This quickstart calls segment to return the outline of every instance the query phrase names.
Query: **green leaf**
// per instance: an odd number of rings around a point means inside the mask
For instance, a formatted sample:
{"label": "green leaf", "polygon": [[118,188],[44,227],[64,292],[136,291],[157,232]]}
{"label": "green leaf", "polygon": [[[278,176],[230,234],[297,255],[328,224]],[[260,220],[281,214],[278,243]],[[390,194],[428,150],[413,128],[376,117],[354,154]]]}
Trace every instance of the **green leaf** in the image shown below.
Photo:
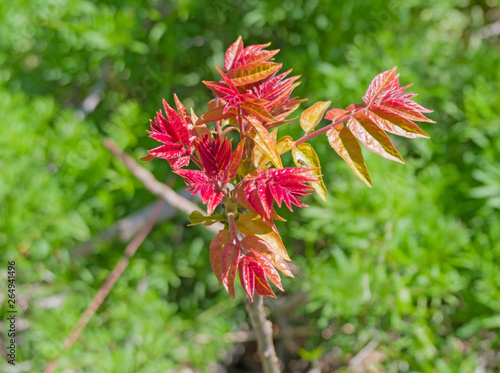
{"label": "green leaf", "polygon": [[225,221],[226,217],[224,214],[219,214],[208,216],[203,215],[201,212],[197,211],[193,211],[189,216],[188,214],[188,218],[191,224],[188,224],[188,226],[193,226],[201,224],[208,226],[220,221]]}
{"label": "green leaf", "polygon": [[300,124],[303,130],[307,133],[313,131],[322,118],[326,110],[330,105],[332,101],[322,102],[321,101],[316,103],[304,111],[301,116],[300,120]]}
{"label": "green leaf", "polygon": [[282,162],[277,149],[275,140],[264,126],[259,121],[252,118],[247,118],[249,122],[254,130],[249,132],[249,137],[254,141],[256,145],[260,147],[264,153],[268,156],[272,163],[278,168],[283,168]]}
{"label": "green leaf", "polygon": [[325,201],[327,200],[327,190],[322,177],[321,172],[321,168],[319,159],[314,149],[309,143],[303,143],[298,146],[292,149],[293,160],[298,167],[309,168],[314,168],[314,170],[310,172],[319,176],[320,180],[321,181],[309,183],[315,190],[321,198]]}
{"label": "green leaf", "polygon": [[356,139],[349,129],[341,124],[331,129],[326,133],[330,144],[332,147],[344,160],[355,173],[367,186],[372,187],[372,182],[363,157],[360,146]]}

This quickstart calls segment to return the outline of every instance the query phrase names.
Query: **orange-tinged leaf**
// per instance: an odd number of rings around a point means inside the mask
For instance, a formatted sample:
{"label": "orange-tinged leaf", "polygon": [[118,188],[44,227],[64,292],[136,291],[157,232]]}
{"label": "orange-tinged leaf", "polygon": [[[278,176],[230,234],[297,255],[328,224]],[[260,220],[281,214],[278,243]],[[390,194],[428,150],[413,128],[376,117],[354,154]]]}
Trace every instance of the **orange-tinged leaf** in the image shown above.
{"label": "orange-tinged leaf", "polygon": [[385,134],[384,130],[379,127],[369,119],[371,118],[362,112],[357,112],[355,116],[349,119],[347,126],[358,140],[364,144],[368,149],[378,154],[387,159],[398,162],[404,163],[403,159],[399,152],[397,151],[389,137]]}
{"label": "orange-tinged leaf", "polygon": [[139,159],[142,161],[148,161],[148,162],[154,159],[155,157],[151,155],[146,155],[148,156],[145,156]]}
{"label": "orange-tinged leaf", "polygon": [[272,122],[276,121],[276,118],[271,115],[264,107],[251,103],[252,102],[248,102],[241,105],[241,106],[248,111],[249,111],[259,119],[266,122]]}
{"label": "orange-tinged leaf", "polygon": [[307,133],[313,131],[322,118],[326,110],[330,105],[332,101],[320,102],[322,101],[316,103],[304,111],[301,116],[300,120],[300,124],[303,130]]}
{"label": "orange-tinged leaf", "polygon": [[272,250],[285,260],[290,260],[285,247],[278,233],[265,223],[259,215],[252,213],[244,213],[240,214],[236,225],[237,230],[244,234],[254,235],[267,242]]}
{"label": "orange-tinged leaf", "polygon": [[230,233],[226,230],[220,230],[219,232],[213,240],[210,245],[210,259],[213,270],[219,282],[219,286],[223,285],[222,284],[222,252],[226,244],[230,239]]}
{"label": "orange-tinged leaf", "polygon": [[261,122],[253,118],[248,117],[248,120],[254,130],[249,132],[249,136],[257,145],[261,147],[262,151],[266,154],[274,165],[278,168],[283,168],[282,162],[277,150],[275,141],[267,129],[263,126]]}
{"label": "orange-tinged leaf", "polygon": [[342,117],[350,113],[349,112],[348,110],[340,109],[332,109],[328,111],[325,116],[325,119],[333,121],[336,121]]}
{"label": "orange-tinged leaf", "polygon": [[256,62],[258,63],[253,63],[239,66],[235,68],[230,70],[227,74],[233,83],[233,84],[237,86],[251,84],[257,82],[266,78],[281,68],[282,65],[277,63],[271,62]]}
{"label": "orange-tinged leaf", "polygon": [[372,187],[371,179],[362,155],[361,148],[355,137],[348,128],[342,126],[342,129],[332,128],[326,133],[330,144],[332,147],[344,160],[355,173],[367,186]]}
{"label": "orange-tinged leaf", "polygon": [[200,117],[198,119],[196,122],[196,126],[198,126],[206,123],[213,122],[225,119],[228,119],[235,116],[236,114],[234,110],[230,110],[225,113],[224,112],[224,108],[225,107],[221,106],[215,108],[208,111]]}
{"label": "orange-tinged leaf", "polygon": [[313,168],[311,172],[319,177],[319,181],[309,183],[323,200],[327,201],[327,190],[321,175],[321,168],[319,159],[314,149],[309,143],[303,143],[292,149],[292,153],[294,162],[298,167],[309,168]]}
{"label": "orange-tinged leaf", "polygon": [[421,131],[420,127],[410,120],[405,118],[382,106],[372,105],[370,109],[367,113],[372,121],[379,127],[388,132],[401,136],[409,138],[419,138],[417,137],[429,138],[430,136],[422,130]]}
{"label": "orange-tinged leaf", "polygon": [[[287,135],[282,138],[276,142],[277,136],[277,129],[276,129],[270,133],[272,137],[276,143],[276,148],[280,156],[285,153],[292,149],[295,145],[292,137]],[[264,168],[271,162],[268,156],[264,153],[260,147],[256,145],[252,152],[252,162],[256,168]]]}
{"label": "orange-tinged leaf", "polygon": [[241,243],[244,248],[251,251],[255,251],[267,258],[272,264],[275,267],[279,270],[285,275],[290,277],[294,277],[288,266],[284,260],[272,249],[268,242],[254,235],[246,235],[243,239]]}

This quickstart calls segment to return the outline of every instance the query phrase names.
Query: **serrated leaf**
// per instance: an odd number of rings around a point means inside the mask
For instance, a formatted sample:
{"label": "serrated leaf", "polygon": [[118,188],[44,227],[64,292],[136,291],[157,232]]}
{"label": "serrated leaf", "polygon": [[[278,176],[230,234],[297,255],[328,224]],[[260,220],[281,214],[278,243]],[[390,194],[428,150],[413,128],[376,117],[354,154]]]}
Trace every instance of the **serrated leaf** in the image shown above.
{"label": "serrated leaf", "polygon": [[242,65],[228,71],[227,75],[236,86],[245,85],[251,84],[262,80],[266,78],[281,68],[281,64],[270,62],[256,62],[258,63],[253,63]]}
{"label": "serrated leaf", "polygon": [[246,235],[241,242],[243,247],[248,250],[257,252],[267,258],[272,264],[275,267],[279,270],[285,275],[290,277],[294,277],[288,266],[284,260],[275,252],[268,242],[254,235]]}
{"label": "serrated leaf", "polygon": [[283,168],[282,162],[277,150],[275,141],[267,129],[263,126],[261,122],[252,118],[247,118],[252,127],[254,131],[250,131],[249,136],[262,150],[269,158],[276,168]]}
{"label": "serrated leaf", "polygon": [[216,237],[212,241],[210,245],[210,261],[214,272],[219,282],[219,286],[223,285],[222,284],[222,252],[226,244],[230,239],[230,233],[226,230],[220,230]]}
{"label": "serrated leaf", "polygon": [[[270,169],[258,170],[246,176],[237,191],[238,201],[253,212],[258,213],[263,219],[266,224],[273,226],[274,212],[273,204],[275,201],[280,208],[283,203],[292,211],[292,205],[303,207],[308,206],[299,199],[307,194],[315,188],[303,184],[319,180],[317,176],[309,173],[310,169],[300,168],[286,168],[282,169]],[[243,189],[244,197],[241,197],[240,189]]]}
{"label": "serrated leaf", "polygon": [[292,149],[292,154],[294,162],[298,167],[306,168],[310,168],[314,169],[310,172],[318,176],[319,180],[318,182],[313,182],[309,183],[315,190],[321,198],[325,201],[327,200],[327,190],[322,177],[321,172],[321,168],[319,159],[314,149],[309,143],[303,143]]}
{"label": "serrated leaf", "polygon": [[399,152],[397,151],[389,137],[385,134],[384,130],[379,127],[366,115],[362,112],[358,112],[347,121],[347,126],[356,138],[361,142],[370,150],[378,154],[387,159],[398,162],[404,163],[403,159]]}
{"label": "serrated leaf", "polygon": [[240,283],[247,294],[251,301],[253,301],[253,298],[255,286],[255,277],[253,271],[249,266],[246,260],[241,260],[239,264],[238,272],[239,272]]}
{"label": "serrated leaf", "polygon": [[254,274],[255,278],[255,289],[259,295],[265,296],[276,297],[266,278],[266,273],[258,264],[253,261],[249,260],[249,266],[252,270]]}
{"label": "serrated leaf", "polygon": [[322,102],[321,101],[316,103],[304,111],[301,116],[300,120],[300,124],[303,130],[307,133],[313,131],[322,118],[326,110],[330,105],[332,101]]}
{"label": "serrated leaf", "polygon": [[371,178],[368,171],[361,151],[361,147],[354,136],[348,128],[342,125],[338,125],[331,129],[326,133],[331,146],[344,160],[355,173],[367,186],[372,187]]}
{"label": "serrated leaf", "polygon": [[225,58],[223,67],[226,71],[230,69],[232,66],[237,56],[241,53],[243,49],[243,45],[242,38],[240,35],[237,40],[228,48],[225,54]]}
{"label": "serrated leaf", "polygon": [[260,268],[264,270],[265,274],[280,290],[284,291],[279,274],[276,269],[268,259],[257,251],[250,251],[245,255],[249,258],[253,259]]}
{"label": "serrated leaf", "polygon": [[222,258],[222,283],[232,298],[234,298],[235,294],[234,283],[238,267],[240,255],[240,251],[237,246],[230,242],[228,242],[224,247],[221,254]]}
{"label": "serrated leaf", "polygon": [[240,214],[235,228],[242,233],[248,235],[254,235],[267,242],[272,250],[285,260],[290,260],[285,247],[278,233],[265,223],[259,215],[252,213],[244,213]]}
{"label": "serrated leaf", "polygon": [[375,105],[372,105],[368,114],[373,122],[379,127],[383,129],[384,131],[395,134],[399,136],[410,138],[416,138],[420,137],[427,138],[431,137],[413,122],[383,107]]}

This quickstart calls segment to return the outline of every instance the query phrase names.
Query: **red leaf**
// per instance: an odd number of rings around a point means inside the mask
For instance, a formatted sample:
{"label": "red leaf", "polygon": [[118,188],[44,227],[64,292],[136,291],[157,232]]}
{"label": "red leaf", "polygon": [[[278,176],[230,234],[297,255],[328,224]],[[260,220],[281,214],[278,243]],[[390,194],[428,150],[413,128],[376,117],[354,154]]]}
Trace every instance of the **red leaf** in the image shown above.
{"label": "red leaf", "polygon": [[368,149],[390,160],[404,163],[403,159],[399,152],[397,151],[389,137],[385,134],[384,130],[377,126],[367,115],[362,112],[358,112],[347,121],[347,126],[358,140],[364,144]]}
{"label": "red leaf", "polygon": [[225,54],[225,59],[223,68],[227,71],[228,70],[232,67],[233,63],[238,55],[242,52],[243,48],[242,36],[239,36],[237,40],[228,48]]}
{"label": "red leaf", "polygon": [[219,286],[223,285],[222,284],[222,252],[226,244],[230,239],[230,233],[226,230],[220,230],[219,232],[213,240],[210,245],[210,259],[213,270],[219,282]]}
{"label": "red leaf", "polygon": [[190,156],[192,152],[191,143],[194,138],[190,140],[189,130],[188,126],[191,120],[184,108],[176,96],[175,97],[176,103],[183,117],[181,118],[177,112],[169,106],[167,102],[163,100],[164,109],[167,115],[168,120],[162,115],[161,111],[157,112],[154,123],[150,120],[151,126],[151,131],[148,131],[150,137],[164,144],[161,146],[148,151],[151,156],[159,158],[166,159],[175,170],[189,164]]}
{"label": "red leaf", "polygon": [[253,259],[258,266],[263,269],[267,277],[282,291],[284,291],[279,274],[276,269],[268,259],[264,256],[256,251],[250,251],[245,255],[249,258]]}
{"label": "red leaf", "polygon": [[231,159],[230,165],[228,169],[228,178],[230,179],[234,178],[237,172],[243,152],[245,145],[246,140],[242,139],[236,148]]}
{"label": "red leaf", "polygon": [[433,112],[410,100],[417,94],[404,92],[409,86],[399,87],[399,74],[395,73],[396,67],[376,76],[371,83],[363,98],[365,104],[351,105],[346,110],[334,109],[327,113],[326,118],[335,122],[343,117],[347,117],[347,127],[340,125],[330,129],[327,133],[330,144],[352,169],[367,185],[371,187],[371,180],[362,155],[359,145],[354,137],[360,141],[370,150],[390,160],[404,163],[403,159],[385,132],[391,133],[409,138],[424,137],[430,137],[412,121],[435,122],[421,114]]}
{"label": "red leaf", "polygon": [[253,298],[255,286],[255,277],[253,271],[249,266],[246,259],[241,259],[239,265],[239,276],[241,284],[251,301],[253,301]]}
{"label": "red leaf", "polygon": [[292,204],[301,207],[307,206],[298,199],[308,194],[314,188],[304,183],[314,182],[318,181],[318,176],[310,173],[311,169],[303,168],[284,168],[282,169],[274,169],[258,170],[256,174],[251,174],[245,177],[242,184],[244,189],[246,199],[251,206],[253,211],[257,213],[268,223],[272,218],[273,204],[275,200],[280,208],[284,201],[286,205],[292,212]]}
{"label": "red leaf", "polygon": [[254,235],[246,235],[241,242],[243,247],[247,250],[254,251],[263,256],[275,267],[280,270],[283,274],[290,277],[294,277],[287,264],[275,250],[270,246],[268,242]]}
{"label": "red leaf", "polygon": [[276,297],[267,280],[265,271],[256,263],[250,259],[249,264],[250,269],[254,272],[255,280],[255,289],[259,295],[265,296]]}
{"label": "red leaf", "polygon": [[409,86],[399,87],[399,74],[395,74],[396,67],[378,75],[371,83],[363,99],[369,111],[372,107],[379,106],[391,111],[399,116],[411,121],[422,121],[434,123],[435,122],[426,117],[421,113],[430,113],[433,111],[425,108],[410,100],[417,95],[413,93],[403,93]]}
{"label": "red leaf", "polygon": [[234,283],[236,274],[238,267],[240,255],[240,250],[232,243],[227,243],[224,248],[222,252],[222,282],[224,286],[229,293],[232,298],[235,298]]}
{"label": "red leaf", "polygon": [[207,176],[205,172],[197,170],[184,170],[181,169],[173,171],[184,178],[187,185],[189,186],[188,191],[193,191],[192,195],[199,193],[204,204],[207,204],[207,212],[209,216],[221,202],[224,196],[223,192],[215,188],[216,183]]}

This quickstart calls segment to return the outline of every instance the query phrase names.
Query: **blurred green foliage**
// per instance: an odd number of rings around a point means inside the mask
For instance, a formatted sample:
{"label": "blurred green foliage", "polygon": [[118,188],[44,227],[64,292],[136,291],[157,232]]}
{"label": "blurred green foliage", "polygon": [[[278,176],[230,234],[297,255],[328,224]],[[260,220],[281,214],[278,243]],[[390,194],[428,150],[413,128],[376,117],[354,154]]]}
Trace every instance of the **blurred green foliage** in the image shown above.
{"label": "blurred green foliage", "polygon": [[[366,189],[322,138],[314,139],[329,191],[328,203],[310,198],[311,207],[296,214],[282,212],[289,222],[279,225],[300,277],[284,282],[290,294],[305,291],[310,299],[291,315],[291,324],[309,327],[312,332],[296,354],[317,367],[333,355],[336,368],[343,366],[372,339],[378,341],[379,358],[368,371],[471,372],[479,366],[494,373],[500,361],[500,40],[488,26],[500,20],[499,1],[350,1],[290,0],[279,2],[258,0],[166,1],[23,0],[0,3],[0,256],[5,269],[7,260],[16,260],[19,317],[29,322],[19,334],[17,360],[25,371],[41,371],[59,352],[64,339],[122,254],[125,244],[118,240],[97,246],[91,255],[70,259],[70,249],[155,200],[101,145],[102,138],[110,137],[137,159],[155,144],[145,136],[149,119],[175,91],[187,106],[200,113],[211,96],[200,81],[216,78],[215,63],[222,65],[224,50],[241,34],[246,44],[269,42],[281,50],[276,59],[303,76],[296,95],[310,99],[303,108],[318,100],[331,100],[336,108],[358,102],[374,75],[398,64],[402,84],[414,83],[412,90],[421,94],[416,100],[436,111],[430,116],[438,123],[422,127],[433,138],[426,140],[393,139],[408,163],[403,166],[366,154],[375,188]],[[241,288],[236,301],[220,290],[207,258],[211,235],[200,228],[185,228],[186,218],[179,216],[155,228],[73,348],[61,358],[60,371],[119,372],[158,372],[190,367],[210,372],[210,363],[226,359],[229,333],[243,327],[246,319]],[[178,189],[183,182],[169,176],[168,164],[157,161],[143,165]],[[47,297],[57,295],[62,302],[47,308]],[[296,122],[287,129],[296,138],[302,134]],[[3,322],[6,290],[1,292]]]}

